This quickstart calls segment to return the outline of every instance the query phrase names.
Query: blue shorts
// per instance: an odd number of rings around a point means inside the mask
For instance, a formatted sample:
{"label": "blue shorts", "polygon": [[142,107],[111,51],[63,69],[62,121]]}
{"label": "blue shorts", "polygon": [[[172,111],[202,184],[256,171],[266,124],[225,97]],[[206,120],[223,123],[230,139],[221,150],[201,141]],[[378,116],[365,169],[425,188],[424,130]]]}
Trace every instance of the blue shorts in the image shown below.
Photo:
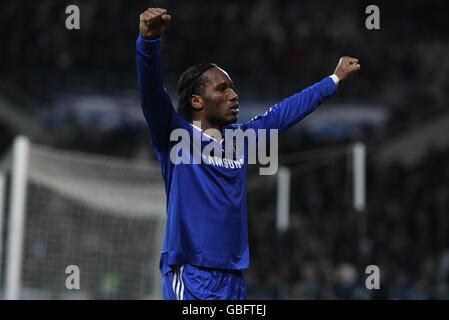
{"label": "blue shorts", "polygon": [[175,268],[163,275],[162,282],[163,300],[244,300],[247,298],[246,291],[246,286],[243,274],[241,270],[231,270],[207,268],[190,265],[184,265]]}

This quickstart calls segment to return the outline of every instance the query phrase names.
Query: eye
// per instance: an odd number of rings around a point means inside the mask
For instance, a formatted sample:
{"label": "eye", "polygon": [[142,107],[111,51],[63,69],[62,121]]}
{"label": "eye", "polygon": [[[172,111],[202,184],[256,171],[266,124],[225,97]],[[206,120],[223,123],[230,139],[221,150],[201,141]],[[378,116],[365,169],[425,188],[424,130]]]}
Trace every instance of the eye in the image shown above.
{"label": "eye", "polygon": [[234,88],[233,84],[222,84],[218,86],[217,86],[216,90],[220,92],[225,92],[231,90],[231,89],[234,90]]}

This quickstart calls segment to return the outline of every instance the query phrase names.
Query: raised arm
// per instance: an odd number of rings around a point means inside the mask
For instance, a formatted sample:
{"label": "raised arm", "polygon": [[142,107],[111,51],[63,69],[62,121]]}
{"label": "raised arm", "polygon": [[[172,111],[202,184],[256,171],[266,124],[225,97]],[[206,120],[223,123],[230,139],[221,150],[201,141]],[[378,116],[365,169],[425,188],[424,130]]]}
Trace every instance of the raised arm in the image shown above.
{"label": "raised arm", "polygon": [[254,118],[243,125],[244,128],[263,129],[278,129],[280,133],[295,124],[313,111],[327,98],[335,94],[339,82],[346,80],[354,73],[360,69],[360,66],[357,59],[349,57],[342,57],[339,62],[333,75],[325,78],[319,82],[283,100],[271,108],[265,113]]}
{"label": "raised arm", "polygon": [[164,86],[163,81],[160,57],[160,46],[161,36],[168,26],[171,20],[171,16],[167,14],[166,9],[154,8],[150,8],[140,15],[140,33],[136,43],[136,54],[138,81],[138,85],[143,112],[150,129],[153,145],[160,153],[168,149],[169,138],[172,127],[173,119],[176,115],[170,98]]}

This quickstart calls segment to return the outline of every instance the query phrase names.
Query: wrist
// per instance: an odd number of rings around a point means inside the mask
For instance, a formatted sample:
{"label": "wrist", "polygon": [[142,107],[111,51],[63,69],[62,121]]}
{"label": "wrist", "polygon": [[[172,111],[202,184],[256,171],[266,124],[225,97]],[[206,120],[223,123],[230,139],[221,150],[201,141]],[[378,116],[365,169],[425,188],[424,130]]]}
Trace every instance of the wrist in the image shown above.
{"label": "wrist", "polygon": [[161,35],[151,36],[145,36],[141,33],[140,32],[140,36],[144,41],[153,42],[159,41],[161,39]]}
{"label": "wrist", "polygon": [[337,87],[340,81],[340,77],[334,73],[335,74],[333,74],[330,76],[334,82]]}

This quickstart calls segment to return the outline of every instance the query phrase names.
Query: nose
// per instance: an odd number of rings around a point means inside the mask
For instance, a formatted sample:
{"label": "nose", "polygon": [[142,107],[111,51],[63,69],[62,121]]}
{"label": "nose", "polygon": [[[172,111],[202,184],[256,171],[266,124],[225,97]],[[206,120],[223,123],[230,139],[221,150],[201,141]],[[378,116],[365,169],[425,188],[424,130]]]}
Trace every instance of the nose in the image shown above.
{"label": "nose", "polygon": [[230,91],[230,96],[229,100],[233,102],[237,101],[238,100],[238,96],[236,92],[231,88]]}

